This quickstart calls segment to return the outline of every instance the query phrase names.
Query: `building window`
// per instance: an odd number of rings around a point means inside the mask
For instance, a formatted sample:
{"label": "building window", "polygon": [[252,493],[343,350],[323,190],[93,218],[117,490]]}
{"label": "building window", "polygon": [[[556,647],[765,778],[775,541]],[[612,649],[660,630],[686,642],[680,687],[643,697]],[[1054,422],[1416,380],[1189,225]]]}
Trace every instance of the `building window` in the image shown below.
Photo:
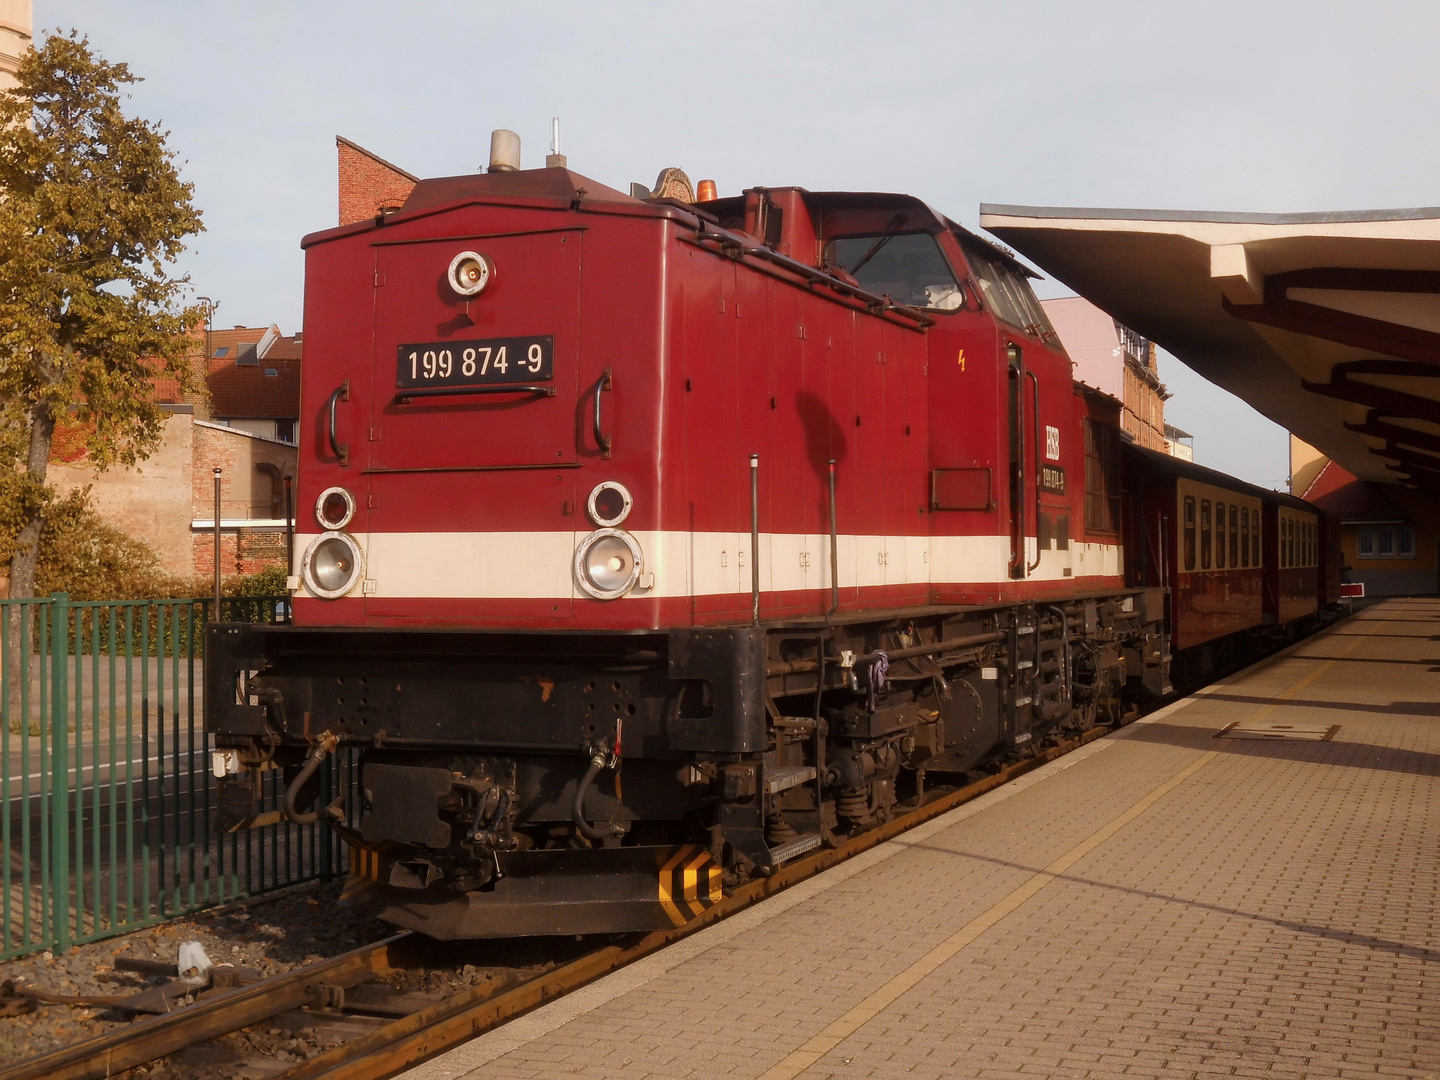
{"label": "building window", "polygon": [[1085,522],[1087,531],[1117,533],[1119,526],[1120,496],[1118,438],[1115,429],[1088,418],[1084,424],[1085,452]]}
{"label": "building window", "polygon": [[1194,571],[1196,564],[1196,501],[1194,496],[1186,495],[1184,499],[1183,507],[1184,529],[1184,548],[1183,552],[1184,568],[1188,571]]}
{"label": "building window", "polygon": [[290,419],[275,420],[275,438],[280,441],[291,444],[296,444],[296,429],[297,421]]}
{"label": "building window", "polygon": [[1226,503],[1217,501],[1215,509],[1216,529],[1215,563],[1216,569],[1224,569],[1226,564],[1225,523],[1226,523]]}
{"label": "building window", "polygon": [[1362,558],[1413,558],[1415,552],[1413,527],[1409,525],[1386,525],[1382,526],[1367,526],[1359,528],[1357,539],[1357,555]]}
{"label": "building window", "polygon": [[1201,560],[1201,570],[1207,570],[1211,568],[1212,558],[1212,505],[1209,499],[1203,499],[1200,504],[1201,511],[1200,520]]}
{"label": "building window", "polygon": [[1260,513],[1257,509],[1251,511],[1251,523],[1252,527],[1251,536],[1252,551],[1251,556],[1251,565],[1255,567],[1261,567],[1261,536]]}

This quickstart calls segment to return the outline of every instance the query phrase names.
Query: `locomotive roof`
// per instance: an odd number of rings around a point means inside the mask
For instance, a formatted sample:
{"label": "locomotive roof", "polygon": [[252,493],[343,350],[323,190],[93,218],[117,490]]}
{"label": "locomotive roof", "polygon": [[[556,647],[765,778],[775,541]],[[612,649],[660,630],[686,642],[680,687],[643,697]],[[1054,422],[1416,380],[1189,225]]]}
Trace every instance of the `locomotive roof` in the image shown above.
{"label": "locomotive roof", "polygon": [[[510,172],[476,173],[419,180],[400,209],[388,217],[395,220],[476,199],[539,199],[565,203],[602,204],[614,210],[693,220],[715,218],[711,210],[744,198],[740,195],[711,203],[688,204],[670,200],[642,200],[566,168],[542,168]],[[951,230],[965,241],[983,250],[1025,276],[1039,279],[1040,275],[1020,261],[1009,249],[981,236],[936,211],[917,197],[901,193],[837,191],[812,192],[798,187],[807,202],[822,208],[880,207],[910,205],[941,228]],[[388,219],[382,217],[310,233],[301,239],[302,247],[377,227]]]}
{"label": "locomotive roof", "polygon": [[1320,508],[1302,499],[1289,494],[1253,485],[1232,476],[1162,452],[1127,443],[1123,448],[1124,452],[1139,455],[1148,468],[1165,475],[1196,480],[1200,482],[1250,495],[1257,498],[1313,513],[1324,514]]}

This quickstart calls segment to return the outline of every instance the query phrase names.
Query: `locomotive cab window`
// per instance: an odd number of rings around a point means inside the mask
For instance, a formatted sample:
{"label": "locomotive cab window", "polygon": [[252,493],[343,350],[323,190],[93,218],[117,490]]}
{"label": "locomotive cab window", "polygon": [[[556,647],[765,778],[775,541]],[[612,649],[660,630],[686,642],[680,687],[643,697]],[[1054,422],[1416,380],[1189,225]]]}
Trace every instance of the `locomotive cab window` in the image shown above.
{"label": "locomotive cab window", "polygon": [[1226,565],[1225,525],[1226,519],[1226,503],[1217,501],[1215,510],[1216,526],[1215,565],[1217,569],[1223,569]]}
{"label": "locomotive cab window", "polygon": [[935,236],[929,233],[886,233],[838,238],[829,241],[825,247],[825,265],[846,271],[865,290],[876,295],[887,295],[896,303],[932,310],[953,311],[964,307],[964,296],[956,276],[944,255]]}
{"label": "locomotive cab window", "polygon": [[1210,500],[1202,499],[1200,505],[1200,539],[1201,543],[1200,562],[1202,570],[1207,570],[1211,568],[1212,560],[1212,505]]}
{"label": "locomotive cab window", "polygon": [[1194,496],[1187,495],[1184,499],[1184,548],[1183,552],[1184,566],[1185,570],[1194,570],[1196,565],[1196,501]]}

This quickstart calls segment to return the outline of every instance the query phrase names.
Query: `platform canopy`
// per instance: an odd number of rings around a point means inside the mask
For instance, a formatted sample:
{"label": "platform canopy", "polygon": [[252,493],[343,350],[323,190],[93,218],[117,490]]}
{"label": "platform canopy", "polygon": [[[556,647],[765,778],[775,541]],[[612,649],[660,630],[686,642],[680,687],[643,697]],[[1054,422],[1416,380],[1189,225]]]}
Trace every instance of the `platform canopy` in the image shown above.
{"label": "platform canopy", "polygon": [[1365,480],[1399,483],[1440,495],[1440,208],[1335,213],[1255,214],[1032,207],[984,204],[979,224],[1059,280]]}

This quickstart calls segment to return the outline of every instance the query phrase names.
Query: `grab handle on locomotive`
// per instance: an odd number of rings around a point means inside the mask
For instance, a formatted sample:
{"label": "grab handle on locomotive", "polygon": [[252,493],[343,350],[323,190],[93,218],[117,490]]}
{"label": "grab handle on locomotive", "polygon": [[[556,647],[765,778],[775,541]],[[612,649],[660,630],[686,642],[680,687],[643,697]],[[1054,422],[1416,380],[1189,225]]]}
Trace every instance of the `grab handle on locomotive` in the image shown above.
{"label": "grab handle on locomotive", "polygon": [[612,451],[612,438],[607,436],[603,432],[602,421],[602,392],[613,390],[612,369],[607,367],[603,371],[595,386],[594,397],[593,431],[597,447],[602,451],[602,458],[606,460],[610,459]]}
{"label": "grab handle on locomotive", "polygon": [[[1036,544],[1035,560],[1026,564],[1026,577],[1038,568],[1041,561],[1041,539],[1039,524],[1042,518],[1042,491],[1041,474],[1043,466],[1039,379],[1034,371],[1024,370],[1024,377],[1032,382],[1033,410],[1032,424],[1034,436],[1034,467]],[[1021,482],[1023,499],[1023,469]],[[1022,534],[1022,547],[1024,538]]]}
{"label": "grab handle on locomotive", "polygon": [[339,401],[349,401],[349,392],[350,382],[347,378],[332,393],[329,398],[327,407],[328,421],[327,433],[330,449],[342,466],[348,465],[348,444],[343,444],[338,441],[337,426],[337,414]]}

